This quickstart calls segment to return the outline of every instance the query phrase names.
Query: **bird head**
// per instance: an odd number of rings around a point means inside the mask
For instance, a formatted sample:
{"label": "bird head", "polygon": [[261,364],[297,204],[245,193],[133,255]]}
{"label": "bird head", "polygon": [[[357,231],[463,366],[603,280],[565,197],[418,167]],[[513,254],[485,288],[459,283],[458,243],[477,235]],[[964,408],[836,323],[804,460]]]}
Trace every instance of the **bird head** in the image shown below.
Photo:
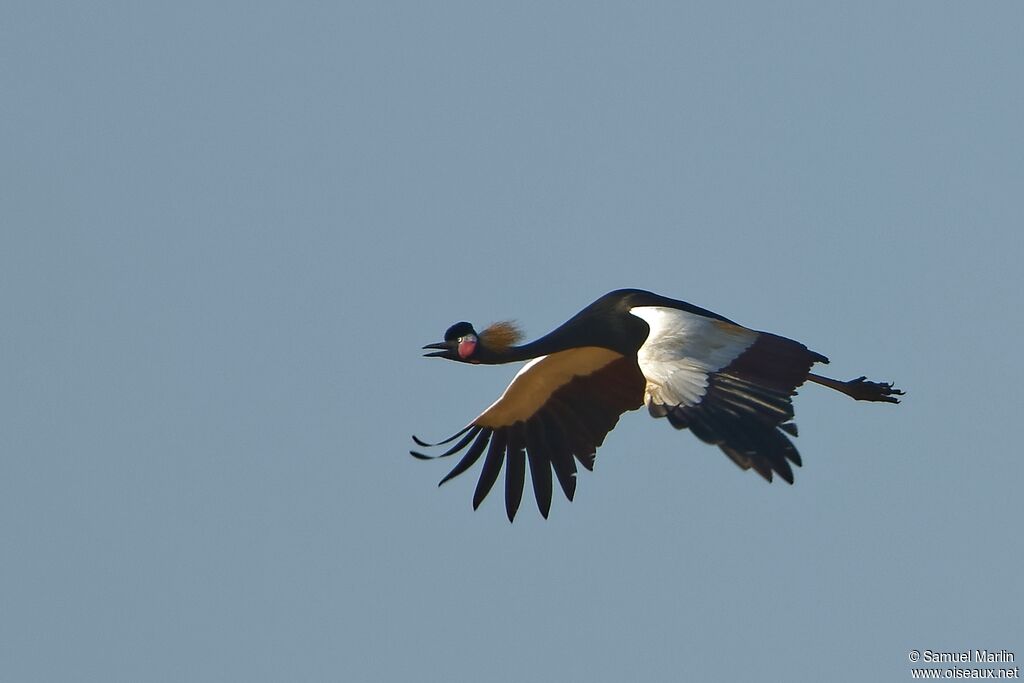
{"label": "bird head", "polygon": [[443,342],[425,345],[422,349],[438,349],[438,351],[423,354],[428,357],[439,357],[461,362],[474,362],[473,358],[478,348],[478,334],[469,322],[460,322],[453,325],[446,331]]}
{"label": "bird head", "polygon": [[425,345],[423,349],[439,349],[425,356],[440,357],[460,362],[490,364],[508,361],[508,352],[514,350],[512,346],[522,338],[522,333],[512,321],[495,322],[478,333],[469,322],[460,322],[453,325],[446,331],[443,342]]}

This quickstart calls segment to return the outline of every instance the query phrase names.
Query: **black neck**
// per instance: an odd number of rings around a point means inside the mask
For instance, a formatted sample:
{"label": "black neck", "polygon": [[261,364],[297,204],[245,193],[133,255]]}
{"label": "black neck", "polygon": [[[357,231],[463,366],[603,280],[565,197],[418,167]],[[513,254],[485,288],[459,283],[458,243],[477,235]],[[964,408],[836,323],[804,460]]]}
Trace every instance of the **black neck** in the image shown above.
{"label": "black neck", "polygon": [[595,308],[591,306],[581,312],[552,332],[530,343],[501,350],[495,350],[484,347],[478,349],[476,360],[481,363],[494,364],[521,361],[575,348],[590,346],[606,348],[625,355],[634,355],[649,334],[649,327],[643,320],[626,312]]}

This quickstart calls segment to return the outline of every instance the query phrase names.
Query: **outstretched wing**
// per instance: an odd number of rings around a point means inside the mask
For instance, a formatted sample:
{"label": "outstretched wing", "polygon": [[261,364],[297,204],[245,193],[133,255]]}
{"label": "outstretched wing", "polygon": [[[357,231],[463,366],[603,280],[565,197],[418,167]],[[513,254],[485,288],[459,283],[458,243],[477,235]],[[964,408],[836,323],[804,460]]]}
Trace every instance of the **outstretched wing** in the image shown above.
{"label": "outstretched wing", "polygon": [[[459,439],[450,449],[435,457],[446,457],[465,450],[465,455],[441,481],[440,485],[469,469],[483,456],[484,461],[473,501],[475,510],[491,490],[505,464],[505,511],[510,521],[514,519],[522,498],[527,461],[539,510],[544,517],[548,515],[552,493],[552,469],[567,499],[573,500],[576,483],[576,460],[589,470],[593,468],[596,450],[624,412],[638,408],[643,404],[645,381],[636,360],[604,348],[584,347],[555,353],[532,360],[519,371],[501,397],[465,428],[442,444]],[[441,444],[427,444],[416,438],[418,445],[427,447]],[[432,457],[413,451],[414,456],[425,459]]]}
{"label": "outstretched wing", "polygon": [[791,464],[802,465],[799,454],[787,435],[797,436],[791,397],[807,377],[811,366],[816,362],[828,363],[827,358],[790,339],[749,329],[733,323],[670,307],[640,306],[629,311],[649,323],[650,333],[638,353],[638,363],[646,378],[645,401],[652,417],[666,417],[676,429],[688,428],[703,441],[717,446],[744,470],[752,468],[768,481],[772,481],[773,471],[789,483],[794,482]]}

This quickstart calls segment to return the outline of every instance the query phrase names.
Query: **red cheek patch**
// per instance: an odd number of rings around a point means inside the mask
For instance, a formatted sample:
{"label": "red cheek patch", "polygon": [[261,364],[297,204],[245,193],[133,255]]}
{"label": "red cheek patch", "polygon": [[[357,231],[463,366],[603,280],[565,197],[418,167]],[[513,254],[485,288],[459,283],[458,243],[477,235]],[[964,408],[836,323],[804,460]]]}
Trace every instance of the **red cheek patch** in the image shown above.
{"label": "red cheek patch", "polygon": [[461,359],[465,359],[469,358],[474,353],[476,345],[476,341],[470,340],[464,340],[459,343],[458,348],[458,353]]}

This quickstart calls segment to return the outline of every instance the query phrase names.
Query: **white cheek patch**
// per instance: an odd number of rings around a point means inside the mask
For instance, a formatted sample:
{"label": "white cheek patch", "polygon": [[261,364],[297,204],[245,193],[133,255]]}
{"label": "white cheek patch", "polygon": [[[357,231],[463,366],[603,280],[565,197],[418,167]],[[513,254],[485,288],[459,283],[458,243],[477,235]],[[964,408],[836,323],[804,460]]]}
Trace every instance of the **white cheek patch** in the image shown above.
{"label": "white cheek patch", "polygon": [[741,326],[673,308],[652,306],[630,308],[630,313],[644,320],[651,327],[648,338],[638,351],[638,363],[647,381],[645,402],[669,405],[696,405],[705,394],[709,375],[727,366],[757,339],[758,333]]}

